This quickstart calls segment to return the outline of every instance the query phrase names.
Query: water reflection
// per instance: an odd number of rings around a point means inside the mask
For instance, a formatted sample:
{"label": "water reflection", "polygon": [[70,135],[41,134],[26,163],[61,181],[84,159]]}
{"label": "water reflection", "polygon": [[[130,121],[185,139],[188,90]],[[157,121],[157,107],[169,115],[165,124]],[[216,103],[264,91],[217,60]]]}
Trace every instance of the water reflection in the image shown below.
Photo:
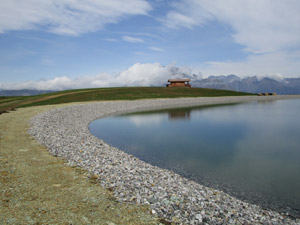
{"label": "water reflection", "polygon": [[258,104],[276,104],[277,100],[263,100],[265,101],[260,101],[256,103]]}
{"label": "water reflection", "polygon": [[184,110],[172,111],[168,112],[168,115],[169,121],[178,120],[190,120],[190,114],[191,110],[189,109]]}
{"label": "water reflection", "polygon": [[299,117],[300,107],[300,100],[285,100],[260,103],[253,102],[248,104],[226,106],[168,110],[126,115],[101,119],[93,122],[90,127],[92,133],[111,144],[150,163],[173,170],[180,174],[212,187],[217,188],[247,201],[280,211],[287,211],[299,216],[300,201],[300,123]]}
{"label": "water reflection", "polygon": [[133,115],[127,118],[133,124],[138,127],[147,126],[151,126],[156,124],[160,124],[164,119],[161,115],[150,114],[146,114],[142,116],[140,115]]}

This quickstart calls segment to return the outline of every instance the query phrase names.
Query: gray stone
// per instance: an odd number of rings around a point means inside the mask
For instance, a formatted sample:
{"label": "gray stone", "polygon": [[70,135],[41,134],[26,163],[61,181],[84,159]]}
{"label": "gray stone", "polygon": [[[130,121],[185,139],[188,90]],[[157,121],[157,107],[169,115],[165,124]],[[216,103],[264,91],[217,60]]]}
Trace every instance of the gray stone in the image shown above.
{"label": "gray stone", "polygon": [[[134,101],[123,101],[103,102],[70,106],[45,112],[32,118],[29,133],[43,145],[47,147],[50,154],[63,158],[71,165],[80,167],[92,174],[96,174],[102,178],[97,180],[102,186],[111,190],[118,201],[131,201],[141,204],[150,204],[150,211],[163,218],[167,221],[171,221],[176,217],[176,223],[183,224],[198,224],[202,222],[212,224],[300,224],[300,219],[293,220],[287,216],[273,211],[265,210],[258,206],[246,203],[222,192],[217,191],[189,180],[173,172],[150,165],[116,148],[110,146],[90,133],[88,125],[91,121],[101,117],[123,113],[158,108],[173,108],[179,106],[186,106],[223,103],[224,102],[252,101],[257,99],[251,96],[237,98],[224,97],[220,98],[199,98],[169,99]],[[265,97],[259,97],[262,101]]]}

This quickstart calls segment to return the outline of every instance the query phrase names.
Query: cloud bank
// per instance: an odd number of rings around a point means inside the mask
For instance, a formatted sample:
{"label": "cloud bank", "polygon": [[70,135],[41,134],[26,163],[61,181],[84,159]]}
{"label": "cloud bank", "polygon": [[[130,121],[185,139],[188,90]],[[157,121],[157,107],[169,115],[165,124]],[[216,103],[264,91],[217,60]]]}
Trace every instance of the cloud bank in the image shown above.
{"label": "cloud bank", "polygon": [[[203,74],[203,72],[197,69],[193,69],[189,67],[179,67],[174,64],[164,66],[159,63],[144,63],[146,64],[137,63],[116,75],[104,74],[100,74],[93,76],[82,76],[75,79],[72,79],[66,76],[57,77],[48,80],[28,81],[20,83],[0,83],[0,90],[20,90],[24,89],[37,90],[58,90],[56,91],[71,89],[93,88],[110,87],[123,87],[146,86],[156,86],[161,87],[166,85],[168,79],[177,78],[189,78],[193,82],[198,82],[205,78],[209,77],[210,74]],[[282,74],[270,74],[272,73],[261,76],[257,76],[259,80],[266,77],[279,81],[285,78]],[[223,75],[230,75],[228,72]]]}
{"label": "cloud bank", "polygon": [[0,34],[12,30],[22,30],[41,29],[61,35],[67,35],[76,36],[87,32],[91,32],[102,29],[107,24],[112,23],[116,23],[127,17],[137,15],[146,15],[152,8],[150,4],[145,0],[108,0],[61,0],[57,1],[51,0],[44,0],[40,1],[32,0],[2,0],[0,6]]}
{"label": "cloud bank", "polygon": [[102,74],[94,76],[86,76],[80,77],[76,79],[71,79],[67,76],[57,77],[53,79],[48,80],[30,81],[19,83],[0,83],[0,89],[5,90],[19,90],[23,89],[44,90],[61,90],[72,89],[87,88],[108,87],[131,86],[162,86],[166,84],[167,80],[171,78],[175,78],[188,77],[192,79],[198,79],[201,77],[200,73],[196,74],[191,68],[183,67],[178,67],[173,64],[168,65],[164,66],[158,63],[151,63],[143,64],[137,63],[125,70],[115,76],[110,75],[106,74]]}
{"label": "cloud bank", "polygon": [[173,9],[168,12],[166,16],[162,21],[166,27],[173,28],[179,28],[183,27],[192,28],[199,26],[209,26],[209,23],[215,21],[230,27],[233,31],[232,38],[238,43],[245,47],[246,51],[257,53],[273,52],[295,47],[300,45],[300,2],[297,0],[258,0],[260,1],[246,0],[241,1],[233,0],[229,0],[225,1],[221,0],[182,0],[173,4]]}

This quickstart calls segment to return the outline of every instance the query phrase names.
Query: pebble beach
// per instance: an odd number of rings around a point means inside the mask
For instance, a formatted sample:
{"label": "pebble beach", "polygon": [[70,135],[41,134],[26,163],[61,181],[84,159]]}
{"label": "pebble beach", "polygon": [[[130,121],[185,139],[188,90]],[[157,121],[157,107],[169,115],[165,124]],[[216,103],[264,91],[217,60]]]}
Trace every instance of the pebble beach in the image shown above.
{"label": "pebble beach", "polygon": [[118,114],[156,109],[219,104],[259,101],[264,101],[293,98],[300,98],[300,96],[244,96],[240,97],[189,98],[128,101],[119,101],[99,102],[74,105],[48,111],[40,114],[32,118],[29,133],[53,155],[65,159],[69,165],[80,167],[86,170],[95,177],[100,184],[106,188],[112,190],[118,201],[150,206],[150,213],[174,224],[300,224],[300,219],[293,219],[288,216],[247,203],[233,197],[221,191],[206,187],[198,183],[189,180],[173,172],[149,164],[120,150],[109,145],[91,134],[88,127],[89,123],[99,118]]}

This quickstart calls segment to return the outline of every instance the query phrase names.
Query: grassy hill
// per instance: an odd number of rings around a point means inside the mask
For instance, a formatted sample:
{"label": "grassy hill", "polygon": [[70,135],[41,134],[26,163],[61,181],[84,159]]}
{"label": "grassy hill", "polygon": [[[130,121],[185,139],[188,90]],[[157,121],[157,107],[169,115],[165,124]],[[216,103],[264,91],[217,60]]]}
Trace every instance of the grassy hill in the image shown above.
{"label": "grassy hill", "polygon": [[120,87],[116,88],[104,88],[86,89],[70,90],[58,92],[54,92],[50,93],[33,96],[18,96],[8,97],[0,96],[0,114],[7,111],[15,109],[21,107],[25,107],[41,105],[57,104],[73,102],[96,101],[119,100],[129,100],[161,98],[168,98],[191,97],[210,97],[229,96],[233,96],[254,95],[249,93],[239,92],[224,90],[220,90],[200,88],[177,88],[155,87]]}

